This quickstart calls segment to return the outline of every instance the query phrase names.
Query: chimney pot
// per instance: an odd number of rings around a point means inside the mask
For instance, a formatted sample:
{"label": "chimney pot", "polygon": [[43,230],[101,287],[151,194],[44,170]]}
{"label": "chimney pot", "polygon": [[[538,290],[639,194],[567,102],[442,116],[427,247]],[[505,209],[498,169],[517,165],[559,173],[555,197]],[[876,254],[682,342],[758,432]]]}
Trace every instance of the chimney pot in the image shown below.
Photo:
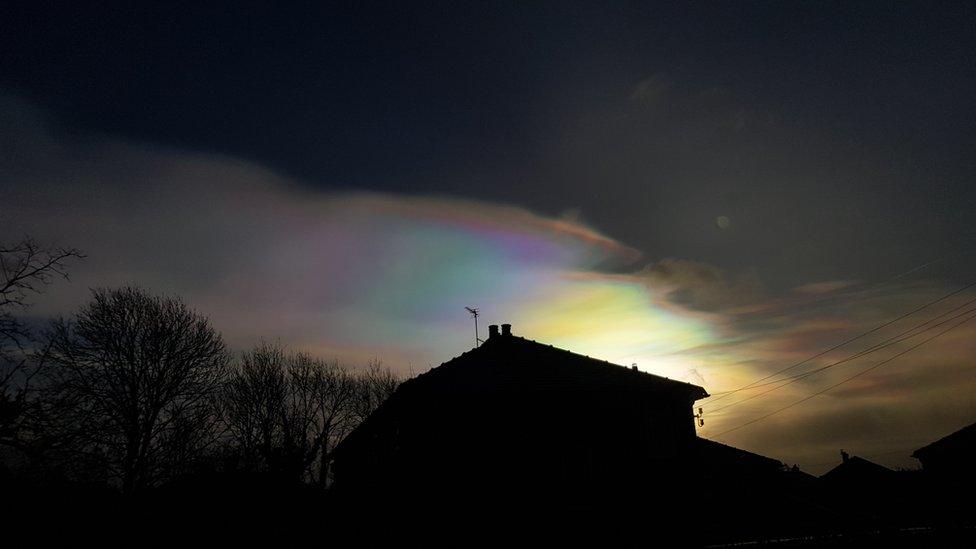
{"label": "chimney pot", "polygon": [[488,326],[489,334],[489,339],[498,336],[498,325],[493,324]]}
{"label": "chimney pot", "polygon": [[511,324],[502,324],[501,327],[502,332],[501,335],[506,336],[511,336]]}

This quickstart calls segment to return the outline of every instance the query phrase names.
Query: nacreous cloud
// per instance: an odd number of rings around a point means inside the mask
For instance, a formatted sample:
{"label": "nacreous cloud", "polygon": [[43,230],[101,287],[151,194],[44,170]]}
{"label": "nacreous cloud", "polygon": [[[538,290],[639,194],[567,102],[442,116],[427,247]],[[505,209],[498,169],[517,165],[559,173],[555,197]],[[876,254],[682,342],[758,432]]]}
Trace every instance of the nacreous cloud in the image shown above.
{"label": "nacreous cloud", "polygon": [[414,197],[363,193],[341,194],[318,191],[253,164],[231,158],[186,153],[92,137],[81,139],[62,136],[29,106],[7,98],[1,109],[12,155],[3,159],[5,193],[13,197],[3,216],[4,234],[29,234],[40,240],[68,244],[83,249],[90,258],[75,268],[72,284],[57,284],[34,311],[46,315],[67,313],[85,299],[88,287],[134,284],[181,296],[211,317],[232,344],[242,348],[262,339],[274,339],[317,352],[357,361],[376,356],[397,369],[421,371],[473,346],[474,332],[464,306],[478,306],[483,310],[482,331],[488,322],[512,322],[519,333],[597,356],[682,378],[688,371],[668,356],[708,341],[708,316],[666,304],[652,308],[653,294],[643,282],[608,273],[634,268],[641,254],[574,220],[543,217],[518,207],[441,197]]}
{"label": "nacreous cloud", "polygon": [[[0,187],[0,228],[5,240],[23,235],[82,248],[90,257],[72,269],[73,282],[56,284],[31,312],[40,316],[69,313],[86,298],[88,287],[133,284],[184,297],[192,306],[209,315],[234,347],[244,348],[266,338],[355,362],[375,357],[404,372],[421,372],[473,346],[473,329],[464,306],[480,306],[484,322],[512,322],[518,334],[655,373],[700,384],[717,395],[810,356],[949,291],[947,283],[902,281],[870,287],[847,281],[817,281],[776,296],[765,290],[757,273],[731,275],[716,267],[685,260],[640,261],[640,253],[573,219],[547,218],[518,207],[440,197],[326,193],[242,160],[134,145],[102,137],[61,135],[44,115],[21,101],[0,94]],[[915,353],[795,408],[721,439],[787,461],[824,468],[841,447],[893,465],[909,465],[908,450],[962,426],[976,411],[971,368],[975,340],[972,326],[965,326]],[[810,394],[904,348],[912,341],[724,410],[752,392],[706,404],[705,436],[712,436]],[[907,323],[806,364],[798,373],[830,363],[911,325]],[[961,294],[924,314],[933,316],[971,296]]]}

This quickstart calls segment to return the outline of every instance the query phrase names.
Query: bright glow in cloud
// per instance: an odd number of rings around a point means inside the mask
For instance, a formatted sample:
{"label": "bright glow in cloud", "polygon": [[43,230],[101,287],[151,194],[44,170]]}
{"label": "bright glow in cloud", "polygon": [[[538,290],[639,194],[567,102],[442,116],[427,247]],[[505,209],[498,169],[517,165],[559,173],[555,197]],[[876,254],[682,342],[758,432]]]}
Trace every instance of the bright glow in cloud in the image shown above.
{"label": "bright glow in cloud", "polygon": [[640,253],[575,220],[543,217],[518,207],[441,197],[413,197],[363,193],[336,194],[313,191],[258,166],[227,158],[187,154],[104,141],[79,143],[54,137],[23,105],[8,106],[31,131],[23,133],[5,171],[18,174],[13,181],[18,205],[3,217],[8,234],[30,234],[44,241],[61,241],[83,249],[90,258],[75,268],[73,283],[56,286],[36,311],[42,314],[68,313],[85,299],[88,287],[131,283],[178,295],[211,317],[233,345],[245,348],[264,337],[358,362],[376,356],[397,368],[419,372],[473,346],[472,327],[464,306],[482,308],[482,337],[489,322],[511,322],[519,334],[673,377],[683,377],[689,372],[675,354],[710,340],[708,316],[675,307],[656,297],[642,279],[608,273],[637,266]]}

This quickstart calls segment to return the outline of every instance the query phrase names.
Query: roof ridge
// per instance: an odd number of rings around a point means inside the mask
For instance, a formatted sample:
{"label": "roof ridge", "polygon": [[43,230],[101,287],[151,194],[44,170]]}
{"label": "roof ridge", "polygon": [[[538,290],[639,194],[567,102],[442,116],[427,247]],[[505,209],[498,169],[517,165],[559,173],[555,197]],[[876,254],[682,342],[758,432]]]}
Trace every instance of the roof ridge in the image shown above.
{"label": "roof ridge", "polygon": [[680,385],[700,393],[696,400],[707,397],[709,393],[701,386],[648,372],[586,355],[520,336],[512,335],[501,335],[490,338],[477,347],[469,349],[431,369],[414,377],[410,381],[426,378],[437,371],[443,372],[445,367],[450,370],[464,362],[492,350],[501,349],[496,346],[512,343],[530,344],[542,350],[567,354],[569,358],[596,366],[608,366],[616,368],[629,373],[624,375],[638,376],[647,381]]}
{"label": "roof ridge", "polygon": [[912,457],[918,457],[917,455],[920,451],[924,453],[931,448],[943,445],[946,441],[955,439],[960,436],[964,436],[963,433],[972,430],[976,431],[976,423],[972,423],[956,430],[948,434],[917,449],[912,453]]}
{"label": "roof ridge", "polygon": [[527,338],[520,336],[511,335],[506,337],[518,339],[572,355],[584,359],[595,362],[602,363],[621,368],[628,371],[635,371],[640,374],[675,383],[683,384],[698,388],[704,389],[703,387],[691,383],[644,371],[606,360],[593,357],[558,347],[551,344],[546,344]]}

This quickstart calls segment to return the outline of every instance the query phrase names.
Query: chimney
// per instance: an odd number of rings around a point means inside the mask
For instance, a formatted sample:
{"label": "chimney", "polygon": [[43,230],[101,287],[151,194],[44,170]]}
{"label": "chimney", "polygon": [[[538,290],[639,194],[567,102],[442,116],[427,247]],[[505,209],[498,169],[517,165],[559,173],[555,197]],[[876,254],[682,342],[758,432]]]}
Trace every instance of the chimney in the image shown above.
{"label": "chimney", "polygon": [[489,325],[488,329],[489,333],[489,339],[493,338],[498,336],[498,325],[491,324],[493,325]]}
{"label": "chimney", "polygon": [[502,332],[501,333],[502,336],[511,336],[511,324],[502,324],[501,327]]}
{"label": "chimney", "polygon": [[846,451],[842,450],[840,452],[841,454],[843,464],[848,462],[850,457],[848,453]]}

